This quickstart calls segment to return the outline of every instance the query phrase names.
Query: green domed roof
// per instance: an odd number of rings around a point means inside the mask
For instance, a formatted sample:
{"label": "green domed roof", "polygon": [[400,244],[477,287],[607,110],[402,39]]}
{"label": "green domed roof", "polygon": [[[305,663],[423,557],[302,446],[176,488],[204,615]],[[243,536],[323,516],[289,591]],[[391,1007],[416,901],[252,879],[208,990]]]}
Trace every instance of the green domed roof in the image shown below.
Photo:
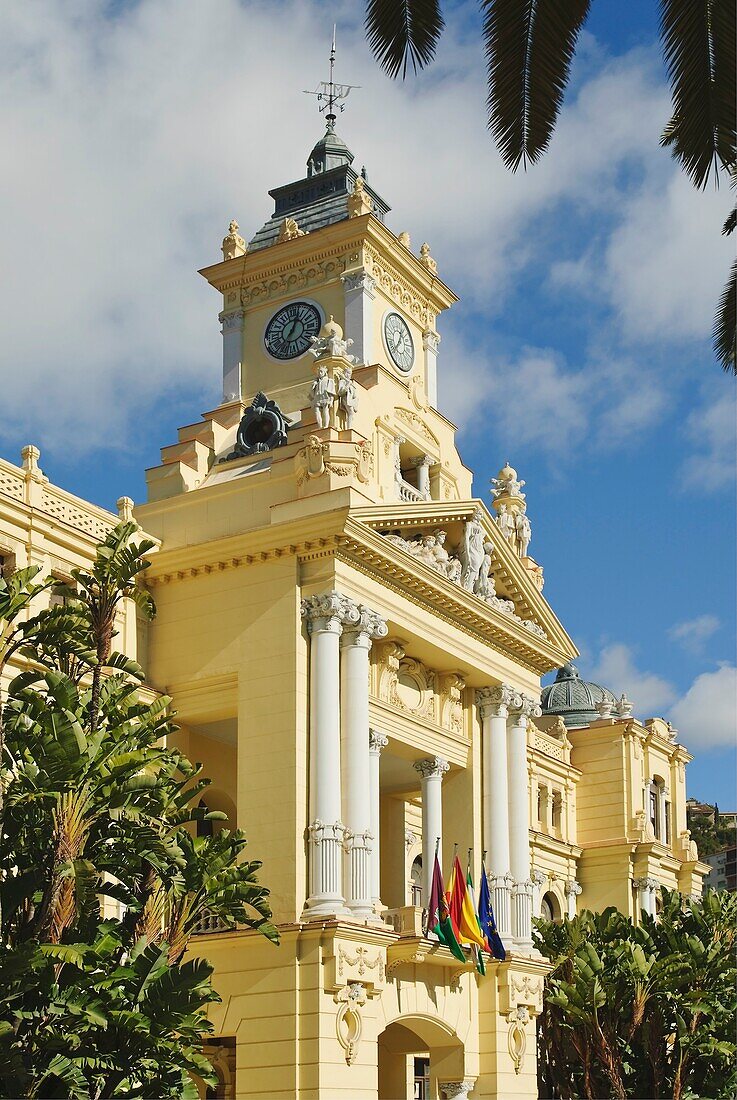
{"label": "green domed roof", "polygon": [[543,688],[541,694],[541,704],[544,715],[560,715],[568,728],[575,728],[584,726],[600,718],[595,706],[605,700],[615,706],[617,701],[612,692],[602,686],[582,680],[576,667],[569,663],[558,670],[554,683]]}
{"label": "green domed roof", "polygon": [[313,148],[308,159],[308,176],[329,171],[334,168],[344,165],[350,165],[354,159],[354,155],[335,131],[332,118],[328,118],[326,132]]}

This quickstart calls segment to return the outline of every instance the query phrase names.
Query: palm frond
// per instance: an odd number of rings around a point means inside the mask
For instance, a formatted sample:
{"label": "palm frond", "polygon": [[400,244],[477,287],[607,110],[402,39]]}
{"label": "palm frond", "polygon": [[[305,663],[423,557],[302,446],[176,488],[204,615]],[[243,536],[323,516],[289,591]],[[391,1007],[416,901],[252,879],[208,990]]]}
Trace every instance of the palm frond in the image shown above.
{"label": "palm frond", "polygon": [[481,0],[484,11],[484,34],[488,73],[488,124],[507,167],[515,171],[521,163],[535,162],[548,148],[562,103],[578,36],[588,14],[591,0]]}
{"label": "palm frond", "polygon": [[369,44],[375,57],[385,71],[394,79],[401,70],[402,78],[406,76],[408,65],[415,71],[428,65],[434,58],[437,42],[445,25],[438,0],[368,0],[365,24]]}
{"label": "palm frond", "polygon": [[672,92],[673,114],[661,138],[661,145],[669,147],[695,186],[704,188],[712,171],[717,172],[720,166],[728,172],[735,164],[735,0],[661,0],[661,35],[665,60]]}
{"label": "palm frond", "polygon": [[713,328],[713,345],[716,356],[725,372],[737,375],[737,259],[732,265],[728,279],[725,285],[718,305]]}

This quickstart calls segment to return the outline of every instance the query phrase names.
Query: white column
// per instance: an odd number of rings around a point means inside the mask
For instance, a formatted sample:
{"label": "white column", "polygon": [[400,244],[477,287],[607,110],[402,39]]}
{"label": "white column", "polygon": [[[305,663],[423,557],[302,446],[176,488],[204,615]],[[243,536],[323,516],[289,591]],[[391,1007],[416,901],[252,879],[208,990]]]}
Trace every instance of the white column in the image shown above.
{"label": "white column", "polygon": [[371,828],[371,792],[369,780],[369,654],[373,638],[387,637],[387,627],[383,618],[364,606],[346,600],[350,621],[344,620],[344,630],[341,642],[341,695],[343,818],[346,827],[345,844],[347,859],[345,896],[348,907],[356,918],[367,919],[373,914],[371,871],[371,859],[374,835]]}
{"label": "white column", "polygon": [[575,880],[568,880],[565,885],[565,893],[567,901],[567,915],[568,919],[572,919],[576,916],[577,906],[576,897],[582,893],[582,886]]}
{"label": "white column", "polygon": [[369,732],[369,777],[370,799],[370,826],[373,837],[373,848],[371,858],[371,894],[374,913],[381,909],[380,890],[380,754],[388,743],[388,737],[372,728]]}
{"label": "white column", "polygon": [[343,273],[341,280],[344,286],[345,302],[345,323],[344,328],[345,336],[353,340],[352,352],[359,364],[375,362],[376,358],[373,346],[373,304],[375,297],[375,280],[364,269]]}
{"label": "white column", "polygon": [[223,345],[223,402],[240,399],[242,391],[243,332],[245,312],[241,309],[221,314]]}
{"label": "white column", "polygon": [[541,913],[541,905],[544,893],[544,887],[548,881],[548,876],[538,869],[531,871],[531,879],[533,886],[533,916],[540,917]]}
{"label": "white column", "polygon": [[504,684],[479,690],[477,696],[482,724],[483,768],[483,804],[484,844],[487,854],[487,868],[494,912],[499,933],[502,938],[511,934],[510,895],[512,880],[510,868],[507,738],[507,726],[508,708],[515,697],[511,686]]}
{"label": "white column", "polygon": [[442,868],[442,797],[441,788],[443,775],[449,770],[449,764],[440,756],[415,761],[414,767],[422,778],[421,788],[422,796],[423,892],[423,906],[429,906],[435,853],[438,842],[438,859]]}
{"label": "white column", "polygon": [[540,706],[533,700],[523,695],[517,695],[510,708],[510,724],[508,732],[508,762],[510,841],[510,869],[514,880],[512,904],[512,934],[518,950],[529,953],[532,948],[531,910],[533,885],[530,877],[529,812],[527,752],[527,726],[529,718],[541,714]]}
{"label": "white column", "polygon": [[423,348],[425,360],[425,388],[428,400],[432,407],[437,408],[437,358],[440,340],[439,335],[433,330],[426,330],[423,334]]}
{"label": "white column", "polygon": [[414,465],[417,471],[417,488],[425,500],[430,499],[430,475],[429,471],[430,467],[433,463],[433,459],[427,455],[422,455],[415,459]]}
{"label": "white column", "polygon": [[310,892],[306,903],[308,918],[346,912],[342,886],[342,851],[344,828],[341,818],[340,700],[339,643],[346,611],[346,599],[335,591],[321,595],[311,596],[302,601],[302,613],[306,620],[310,638],[310,821],[308,829],[310,861]]}
{"label": "white column", "polygon": [[659,839],[661,844],[665,845],[667,842],[666,838],[668,834],[666,819],[667,818],[666,805],[670,795],[669,789],[664,786],[660,786],[658,790],[659,800],[659,816],[660,834]]}

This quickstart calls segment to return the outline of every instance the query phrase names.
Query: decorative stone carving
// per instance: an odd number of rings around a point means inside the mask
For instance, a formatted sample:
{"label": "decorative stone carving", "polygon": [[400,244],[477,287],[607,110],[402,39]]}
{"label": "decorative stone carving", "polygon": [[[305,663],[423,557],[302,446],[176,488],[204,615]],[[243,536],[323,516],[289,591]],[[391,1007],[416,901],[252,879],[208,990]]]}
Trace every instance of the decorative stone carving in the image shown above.
{"label": "decorative stone carving", "polygon": [[345,631],[360,634],[366,635],[368,640],[385,638],[388,632],[386,621],[376,612],[362,604],[357,603],[344,596],[344,607],[343,618]]}
{"label": "decorative stone carving", "polygon": [[494,499],[498,499],[504,496],[516,497],[524,500],[524,495],[521,491],[522,487],[527,483],[523,480],[518,480],[516,471],[508,463],[501,469],[497,478],[492,478],[491,483]]}
{"label": "decorative stone carving", "polygon": [[311,353],[317,358],[324,356],[334,358],[344,358],[350,363],[355,363],[355,357],[348,354],[348,349],[354,344],[352,339],[344,339],[342,327],[330,315],[329,319],[322,327],[318,336],[311,338]]}
{"label": "decorative stone carving", "polygon": [[360,1009],[365,1005],[367,998],[367,992],[364,985],[359,982],[352,982],[335,993],[334,999],[338,1006],[336,1018],[336,1032],[338,1040],[345,1053],[345,1058],[348,1065],[352,1065],[357,1057],[362,1028]]}
{"label": "decorative stone carving", "polygon": [[414,762],[414,769],[424,778],[441,777],[449,771],[449,764],[443,757],[435,756],[436,757],[422,759]]}
{"label": "decorative stone carving", "polygon": [[307,597],[301,601],[301,614],[306,619],[308,631],[312,633],[326,630],[332,633],[341,633],[344,625],[354,625],[359,622],[360,614],[357,604],[339,592],[333,591]]}
{"label": "decorative stone carving", "polygon": [[526,727],[530,719],[542,716],[542,710],[538,701],[522,693],[518,693],[511,704],[510,709],[514,724]]}
{"label": "decorative stone carving", "polygon": [[220,461],[228,461],[235,458],[266,452],[286,444],[288,428],[286,418],[276,403],[268,398],[263,392],[259,392],[253,399],[251,406],[246,410],[240,422],[237,433],[236,445],[233,451]]}
{"label": "decorative stone carving", "polygon": [[376,282],[364,269],[359,271],[347,272],[341,275],[341,280],[344,286],[346,293],[350,293],[358,291],[365,292],[374,297]]}
{"label": "decorative stone carving", "polygon": [[370,751],[379,754],[388,744],[388,737],[382,733],[374,729],[369,729],[369,747]]}
{"label": "decorative stone carving", "polygon": [[344,428],[349,431],[352,427],[354,416],[358,409],[358,387],[352,377],[352,368],[348,366],[343,369],[341,376],[338,381],[337,388],[338,407],[342,417]]}
{"label": "decorative stone carving", "polygon": [[236,220],[234,219],[230,221],[228,233],[224,238],[221,245],[224,260],[228,260],[240,256],[245,255],[247,248],[245,240],[239,234],[239,226]]}
{"label": "decorative stone carving", "polygon": [[439,1082],[438,1087],[445,1100],[453,1100],[460,1097],[467,1097],[473,1089],[475,1081],[449,1081],[447,1082]]}
{"label": "decorative stone carving", "polygon": [[437,264],[430,253],[430,246],[428,242],[424,242],[421,246],[419,260],[432,274],[437,274]]}
{"label": "decorative stone carving", "polygon": [[381,950],[371,959],[369,949],[362,945],[355,946],[355,954],[349,955],[341,944],[338,950],[337,974],[340,979],[354,970],[359,977],[363,978],[370,972],[375,972],[379,983],[383,983],[385,971],[384,958]]}
{"label": "decorative stone carving", "polygon": [[300,229],[296,220],[292,218],[288,217],[282,221],[277,239],[277,243],[283,243],[307,235],[307,231]]}
{"label": "decorative stone carving", "polygon": [[405,231],[401,231],[398,235],[397,239],[398,243],[409,250],[411,245],[411,241],[409,232]]}
{"label": "decorative stone carving", "polygon": [[493,551],[493,546],[491,542],[486,541],[483,543],[484,557],[480,567],[478,576],[474,584],[474,593],[480,598],[484,600],[496,595],[496,591],[494,579],[491,573],[491,567]]}
{"label": "decorative stone carving", "polygon": [[361,484],[367,484],[373,472],[373,453],[370,441],[364,440],[348,444],[334,444],[321,440],[319,436],[313,435],[308,437],[307,444],[295,457],[298,489],[302,489],[306,481],[319,478],[328,473],[339,477],[356,478]]}
{"label": "decorative stone carving", "polygon": [[530,1015],[527,1006],[519,1005],[508,1014],[509,1027],[508,1032],[508,1050],[513,1063],[516,1075],[520,1073],[523,1066],[527,1043],[526,1026],[530,1020]]}
{"label": "decorative stone carving", "polygon": [[518,551],[521,557],[526,557],[531,539],[531,525],[525,511],[520,511],[517,515],[515,521],[515,532],[517,541]]}
{"label": "decorative stone carving", "polygon": [[461,542],[456,553],[462,565],[460,584],[469,591],[473,591],[483,564],[485,556],[485,539],[481,512],[476,510],[470,520],[465,521]]}
{"label": "decorative stone carving", "polygon": [[508,684],[505,683],[477,690],[476,699],[480,709],[481,717],[508,717],[510,707],[519,704],[521,696]]}
{"label": "decorative stone carving", "polygon": [[516,531],[516,525],[514,513],[510,512],[506,503],[501,503],[496,517],[496,521],[504,538],[508,541],[514,542]]}
{"label": "decorative stone carving", "polygon": [[623,692],[616,706],[616,713],[619,718],[631,718],[633,711],[633,704]]}
{"label": "decorative stone carving", "polygon": [[417,717],[435,720],[435,712],[434,673],[417,660],[405,656],[400,661],[396,676],[390,681],[388,701],[397,708],[416,715]]}
{"label": "decorative stone carving", "polygon": [[353,218],[370,213],[374,210],[374,205],[372,200],[365,190],[365,183],[360,174],[356,179],[352,192],[348,196],[346,202],[349,218]]}
{"label": "decorative stone carving", "polygon": [[463,703],[462,694],[465,687],[465,681],[459,673],[450,672],[439,675],[439,684],[441,700],[440,713],[440,723],[446,728],[457,734],[463,734]]}
{"label": "decorative stone carving", "polygon": [[223,334],[233,331],[242,332],[245,314],[243,309],[237,309],[226,313],[222,313],[220,316]]}
{"label": "decorative stone carving", "polygon": [[405,844],[405,848],[408,852],[415,844],[418,840],[417,835],[410,829],[405,829],[405,836],[404,840]]}
{"label": "decorative stone carving", "polygon": [[321,364],[317,369],[317,374],[310,388],[309,395],[310,404],[315,414],[318,428],[328,428],[330,424],[330,413],[335,397],[335,385],[333,379],[329,376],[327,366]]}
{"label": "decorative stone carving", "polygon": [[613,707],[613,703],[606,698],[604,698],[595,705],[600,718],[603,719],[608,719],[611,715]]}

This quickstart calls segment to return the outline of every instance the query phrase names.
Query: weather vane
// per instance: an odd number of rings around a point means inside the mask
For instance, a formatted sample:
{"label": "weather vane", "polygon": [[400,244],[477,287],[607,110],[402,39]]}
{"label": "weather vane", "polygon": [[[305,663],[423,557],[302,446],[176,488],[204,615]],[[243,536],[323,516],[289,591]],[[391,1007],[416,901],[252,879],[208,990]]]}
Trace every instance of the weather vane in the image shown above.
{"label": "weather vane", "polygon": [[335,108],[338,107],[341,113],[344,109],[345,105],[342,101],[347,98],[351,90],[360,87],[346,84],[336,84],[333,78],[336,50],[336,29],[334,24],[330,57],[330,78],[328,82],[321,81],[316,91],[305,91],[304,94],[316,95],[319,105],[319,112],[324,113],[328,122],[334,122],[336,117]]}

